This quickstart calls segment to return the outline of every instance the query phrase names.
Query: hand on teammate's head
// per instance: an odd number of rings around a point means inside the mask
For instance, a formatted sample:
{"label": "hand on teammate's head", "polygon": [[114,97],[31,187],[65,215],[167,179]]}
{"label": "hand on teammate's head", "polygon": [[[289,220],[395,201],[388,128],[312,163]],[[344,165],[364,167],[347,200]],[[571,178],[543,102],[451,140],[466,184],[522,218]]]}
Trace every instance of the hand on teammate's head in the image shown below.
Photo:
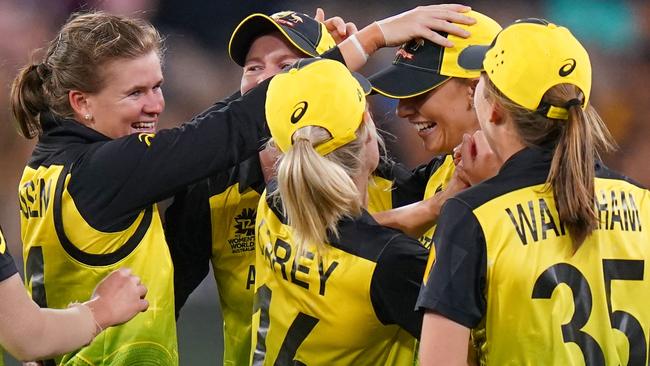
{"label": "hand on teammate's head", "polygon": [[325,25],[329,33],[335,41],[337,45],[338,44],[353,34],[357,33],[357,28],[355,24],[351,22],[345,22],[341,17],[337,16],[325,19],[325,14],[323,9],[319,7],[316,11],[315,19]]}

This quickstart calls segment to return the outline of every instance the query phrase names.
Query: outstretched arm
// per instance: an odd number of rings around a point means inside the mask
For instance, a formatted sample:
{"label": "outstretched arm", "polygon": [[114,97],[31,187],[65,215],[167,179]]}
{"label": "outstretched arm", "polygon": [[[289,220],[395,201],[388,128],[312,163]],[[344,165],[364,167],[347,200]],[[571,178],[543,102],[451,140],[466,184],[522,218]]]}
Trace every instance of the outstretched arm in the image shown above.
{"label": "outstretched arm", "polygon": [[355,34],[348,37],[338,45],[349,69],[355,71],[365,65],[367,58],[380,48],[389,46],[397,46],[414,38],[423,38],[446,47],[452,47],[453,43],[438,32],[443,32],[463,37],[468,37],[469,33],[453,23],[468,24],[476,23],[474,19],[462,14],[472,9],[464,5],[452,4],[439,5],[420,6],[400,14],[370,24]]}
{"label": "outstretched arm", "polygon": [[11,354],[21,360],[43,359],[75,350],[90,343],[99,332],[108,327],[124,323],[149,306],[144,298],[147,289],[139,282],[139,278],[131,274],[130,270],[120,269],[107,276],[97,287],[91,300],[81,304],[74,304],[67,309],[42,309],[28,297],[17,273],[0,282],[0,344]]}

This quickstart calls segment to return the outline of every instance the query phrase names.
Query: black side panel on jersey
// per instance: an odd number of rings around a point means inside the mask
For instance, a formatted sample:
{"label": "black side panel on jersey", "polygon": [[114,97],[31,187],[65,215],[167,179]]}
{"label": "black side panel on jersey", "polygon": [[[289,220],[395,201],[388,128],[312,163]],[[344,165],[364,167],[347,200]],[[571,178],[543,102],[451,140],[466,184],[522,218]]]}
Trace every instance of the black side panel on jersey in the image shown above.
{"label": "black side panel on jersey", "polygon": [[62,199],[66,178],[70,171],[69,167],[62,171],[57,181],[54,200],[53,209],[54,224],[57,236],[65,251],[71,256],[78,261],[85,264],[95,266],[104,266],[113,264],[129,255],[139,244],[146,233],[151,223],[153,210],[151,206],[146,209],[142,219],[133,235],[118,249],[112,253],[104,254],[92,254],[81,251],[70,241],[65,233],[62,214]]}
{"label": "black side panel on jersey", "polygon": [[189,187],[183,192],[176,195],[173,202],[165,213],[165,237],[168,244],[174,268],[174,290],[176,317],[192,292],[196,289],[209,272],[212,245],[211,218],[209,202],[209,180],[204,180]]}

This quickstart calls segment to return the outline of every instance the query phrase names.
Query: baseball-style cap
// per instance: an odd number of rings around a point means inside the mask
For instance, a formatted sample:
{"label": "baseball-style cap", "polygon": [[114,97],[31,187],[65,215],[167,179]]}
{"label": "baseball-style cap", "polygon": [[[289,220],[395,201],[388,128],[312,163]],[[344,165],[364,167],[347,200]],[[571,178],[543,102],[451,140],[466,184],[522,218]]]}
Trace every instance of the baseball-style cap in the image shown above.
{"label": "baseball-style cap", "polygon": [[459,59],[460,64],[467,68],[484,69],[487,75],[496,88],[515,103],[529,110],[544,110],[545,115],[552,118],[566,119],[567,113],[565,108],[554,106],[541,106],[542,97],[553,86],[564,83],[572,84],[578,87],[584,94],[583,109],[587,105],[591,87],[591,65],[587,51],[566,27],[559,26],[542,19],[530,18],[517,21],[500,32],[492,45],[471,47],[463,51]]}
{"label": "baseball-style cap", "polygon": [[467,47],[474,45],[489,45],[502,28],[496,21],[476,11],[470,11],[464,14],[477,20],[473,25],[456,24],[471,33],[468,39],[444,33],[440,33],[454,43],[454,47],[444,47],[424,39],[416,39],[403,44],[396,53],[396,57],[391,66],[375,74],[369,78],[373,86],[373,90],[388,97],[401,99],[408,98],[423,94],[435,88],[452,77],[467,78],[478,78],[481,70],[469,70],[462,67],[458,64],[458,57],[461,51]]}
{"label": "baseball-style cap", "polygon": [[366,96],[371,90],[371,84],[360,74],[352,73],[341,63],[329,59],[312,58],[302,59],[289,69],[273,77],[268,88],[265,109],[267,122],[272,136],[278,148],[283,152],[287,152],[293,145],[292,136],[298,129],[308,126],[318,126],[324,128],[331,134],[332,138],[316,146],[315,150],[321,155],[325,155],[355,139],[357,130],[361,124],[366,106]]}
{"label": "baseball-style cap", "polygon": [[239,23],[231,36],[228,47],[230,58],[239,65],[244,66],[246,56],[254,40],[258,37],[278,30],[291,44],[308,56],[315,57],[337,45],[323,24],[305,14],[292,11],[282,11],[269,16],[259,13],[252,14]]}

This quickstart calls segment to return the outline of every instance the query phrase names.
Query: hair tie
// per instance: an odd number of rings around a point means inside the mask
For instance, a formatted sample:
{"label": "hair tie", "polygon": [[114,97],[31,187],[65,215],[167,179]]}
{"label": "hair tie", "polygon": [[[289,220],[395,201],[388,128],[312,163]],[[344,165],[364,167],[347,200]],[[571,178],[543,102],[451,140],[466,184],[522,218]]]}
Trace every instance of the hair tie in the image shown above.
{"label": "hair tie", "polygon": [[51,75],[51,71],[52,71],[49,65],[43,62],[35,65],[36,71],[40,79],[44,81],[46,79]]}
{"label": "hair tie", "polygon": [[577,98],[573,98],[565,103],[563,107],[566,109],[568,109],[573,106],[582,106],[582,102],[581,100]]}

